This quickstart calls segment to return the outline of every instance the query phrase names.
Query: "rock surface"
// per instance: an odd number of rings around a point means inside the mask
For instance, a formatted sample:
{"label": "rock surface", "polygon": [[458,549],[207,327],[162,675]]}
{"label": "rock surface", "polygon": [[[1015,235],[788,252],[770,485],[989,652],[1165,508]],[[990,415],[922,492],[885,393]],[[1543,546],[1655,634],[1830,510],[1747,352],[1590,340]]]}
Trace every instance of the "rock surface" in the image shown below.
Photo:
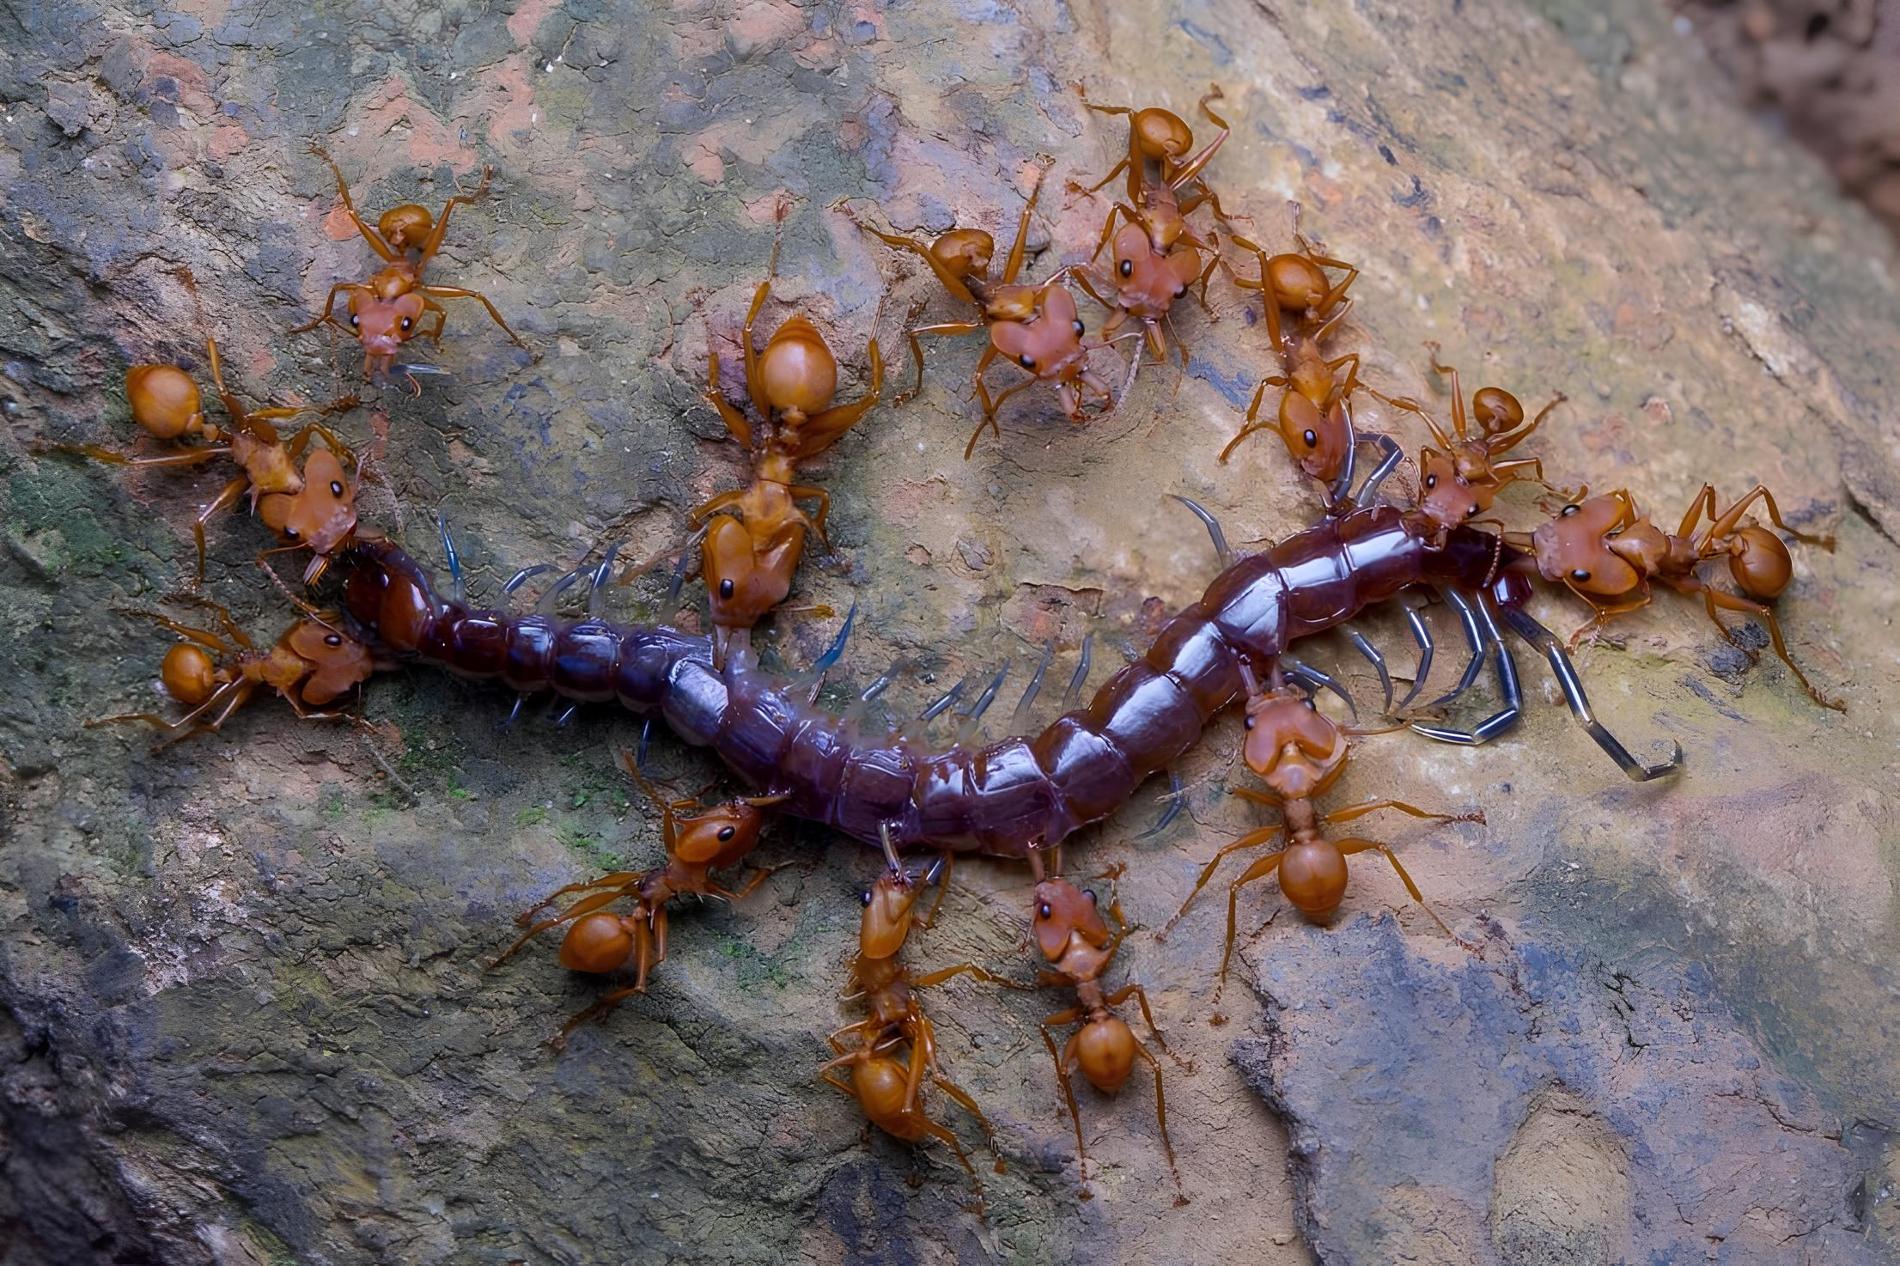
{"label": "rock surface", "polygon": [[[1131,1261],[1861,1262],[1893,1257],[1891,1121],[1900,1120],[1893,535],[1900,528],[1899,309],[1891,244],[1819,171],[1706,89],[1711,72],[1651,5],[1498,0],[1318,5],[671,4],[100,7],[86,2],[0,11],[0,360],[8,546],[0,558],[0,781],[0,1262]],[[472,307],[456,310],[418,398],[384,387],[341,424],[371,460],[364,515],[431,559],[434,512],[452,521],[479,594],[526,562],[672,549],[689,508],[742,476],[702,391],[709,346],[727,358],[769,252],[778,195],[796,197],[767,324],[809,310],[857,384],[872,331],[889,347],[927,282],[825,208],[847,195],[906,232],[1013,223],[1036,153],[1056,154],[1029,275],[1086,255],[1108,204],[1063,189],[1113,163],[1120,126],[1082,110],[1072,80],[1102,101],[1191,105],[1216,80],[1237,128],[1209,175],[1275,244],[1290,196],[1331,248],[1363,266],[1351,342],[1378,387],[1435,401],[1421,344],[1530,400],[1572,396],[1536,440],[1555,480],[1629,486],[1665,520],[1708,478],[1730,493],[1767,480],[1795,523],[1839,533],[1838,552],[1802,551],[1782,618],[1797,657],[1850,711],[1815,709],[1771,656],[1755,669],[1687,603],[1658,602],[1579,657],[1601,714],[1635,746],[1676,736],[1690,763],[1667,784],[1630,786],[1575,729],[1526,658],[1533,707],[1519,731],[1478,751],[1370,736],[1337,795],[1487,810],[1485,827],[1369,820],[1482,960],[1448,942],[1375,864],[1361,865],[1336,927],[1277,919],[1247,946],[1213,1028],[1220,902],[1209,898],[1164,942],[1132,936],[1117,967],[1147,985],[1186,1068],[1165,1062],[1170,1128],[1193,1204],[1175,1210],[1147,1085],[1082,1100],[1095,1200],[1077,1201],[1072,1136],[1035,1023],[1067,1000],[954,985],[931,999],[950,1071],[990,1113],[1006,1163],[978,1219],[945,1153],[869,1136],[853,1106],[814,1080],[872,859],[799,826],[777,829],[765,861],[800,860],[739,907],[682,911],[655,988],[550,1057],[538,1043],[597,990],[534,952],[484,974],[516,911],[563,882],[658,855],[657,826],[614,765],[639,723],[595,710],[562,728],[535,711],[498,738],[505,697],[424,672],[377,680],[366,705],[379,736],[299,724],[262,701],[220,735],[154,752],[145,735],[80,723],[148,703],[163,636],[125,616],[191,583],[189,517],[220,477],[124,471],[31,453],[34,440],[128,442],[120,375],[132,360],[200,361],[200,324],[173,270],[190,267],[240,396],[318,401],[355,387],[360,357],[332,338],[284,334],[366,264],[310,140],[337,155],[366,209],[441,198],[495,165],[489,199],[456,215],[438,277],[485,291],[545,357],[530,364]],[[805,568],[798,595],[861,614],[834,703],[903,657],[899,712],[996,665],[1096,633],[1095,681],[1212,572],[1205,535],[1164,493],[1206,501],[1240,542],[1294,531],[1317,511],[1269,442],[1216,463],[1263,362],[1245,298],[1216,281],[1213,312],[1180,319],[1192,364],[1146,370],[1118,416],[1073,430],[1028,392],[967,464],[969,345],[945,340],[916,403],[874,412],[823,468],[836,560]],[[1223,792],[1238,728],[1222,723],[1182,766],[1188,810],[1157,834],[1149,796],[1068,850],[1077,874],[1127,862],[1121,899],[1149,927],[1177,908],[1210,850],[1261,820]],[[1028,974],[1021,873],[969,864],[914,958]],[[252,563],[262,532],[236,515],[214,523],[206,590],[266,636],[288,617]],[[625,619],[695,619],[696,591],[669,603],[662,569],[609,599]],[[792,670],[816,659],[837,619],[781,618],[771,650]],[[660,735],[652,767],[683,789],[714,772]],[[1307,649],[1370,696],[1344,644]],[[1252,927],[1279,899],[1262,891],[1241,902]],[[938,1105],[982,1162],[978,1131]]]}

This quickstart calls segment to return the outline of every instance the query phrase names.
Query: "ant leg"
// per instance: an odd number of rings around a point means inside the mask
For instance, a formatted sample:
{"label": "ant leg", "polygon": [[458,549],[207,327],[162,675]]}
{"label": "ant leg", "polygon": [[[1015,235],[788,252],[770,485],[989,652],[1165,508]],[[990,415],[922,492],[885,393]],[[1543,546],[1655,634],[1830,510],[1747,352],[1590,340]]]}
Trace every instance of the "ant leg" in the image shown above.
{"label": "ant leg", "polygon": [[152,457],[136,457],[92,444],[49,444],[34,446],[34,451],[80,455],[110,464],[134,468],[185,467],[201,465],[231,452],[227,446],[198,448],[185,452]]}
{"label": "ant leg", "polygon": [[582,1025],[608,1013],[629,997],[647,992],[643,983],[619,988],[605,995],[589,1006],[574,1014],[546,1044],[557,1053],[564,1050],[571,1033]]}
{"label": "ant leg", "polygon": [[993,1125],[970,1095],[952,1082],[940,1075],[932,1075],[932,1082],[975,1119],[984,1133],[995,1159],[995,1172],[1000,1173],[1006,1172],[997,1141]]}
{"label": "ant leg", "polygon": [[1039,986],[1019,982],[1000,976],[974,964],[962,963],[910,980],[912,988],[927,988],[936,986],[962,975],[971,975],[988,984],[1019,991],[1035,989]]}
{"label": "ant leg", "polygon": [[740,489],[720,494],[699,505],[689,512],[689,524],[696,526],[712,515],[736,504],[743,499],[746,490]]}
{"label": "ant leg", "polygon": [[978,331],[987,328],[982,320],[966,322],[949,322],[909,328],[906,333],[916,367],[916,380],[913,388],[894,397],[892,401],[893,408],[901,406],[920,394],[923,382],[924,360],[923,350],[919,339],[919,335],[960,335]]}
{"label": "ant leg", "polygon": [[1720,520],[1732,532],[1734,522],[1738,520],[1743,509],[1757,499],[1761,500],[1771,521],[1775,527],[1803,543],[1817,546],[1831,553],[1834,549],[1836,539],[1831,535],[1811,535],[1797,531],[1784,522],[1772,495],[1764,485],[1759,484],[1725,511]]}
{"label": "ant leg", "polygon": [[1077,1038],[1073,1035],[1063,1050],[1058,1050],[1051,1029],[1052,1025],[1073,1023],[1081,1018],[1080,1012],[1072,1009],[1051,1017],[1043,1022],[1040,1029],[1055,1066],[1060,1086],[1073,1123],[1077,1142],[1078,1172],[1081,1182],[1081,1197],[1085,1199],[1093,1198],[1088,1186],[1086,1150],[1079,1118],[1079,1109],[1067,1065],[1074,1056]]}
{"label": "ant leg", "polygon": [[1221,861],[1234,852],[1261,846],[1271,842],[1284,831],[1284,823],[1277,823],[1248,833],[1220,849],[1203,868],[1192,891],[1179,909],[1156,934],[1156,940],[1164,940],[1175,925],[1184,915],[1202,890],[1211,880]]}
{"label": "ant leg", "polygon": [[475,193],[468,195],[454,194],[447,199],[431,232],[419,247],[418,273],[432,259],[444,239],[452,211],[458,205],[470,205],[486,196],[493,173],[493,166],[484,166],[482,178]]}
{"label": "ant leg", "polygon": [[873,336],[866,347],[871,376],[866,395],[857,401],[827,409],[809,418],[801,432],[800,441],[795,456],[800,460],[814,456],[826,449],[854,425],[878,402],[883,386],[883,364],[877,339]]}
{"label": "ant leg", "polygon": [[1733,635],[1722,624],[1717,614],[1718,608],[1752,616],[1764,625],[1769,632],[1773,648],[1815,702],[1828,709],[1845,712],[1845,704],[1827,697],[1816,689],[1792,659],[1784,641],[1777,617],[1771,607],[1704,585],[1703,594],[1709,617],[1732,641]]}
{"label": "ant leg", "polygon": [[1468,731],[1415,723],[1409,728],[1427,737],[1454,744],[1472,746],[1488,742],[1515,726],[1522,716],[1523,698],[1515,662],[1504,643],[1491,614],[1489,604],[1481,595],[1476,605],[1484,625],[1482,639],[1484,646],[1489,648],[1502,704],[1499,710]]}
{"label": "ant leg", "polygon": [[1338,850],[1343,857],[1371,850],[1379,852],[1390,862],[1412,899],[1428,914],[1447,936],[1466,948],[1475,952],[1475,947],[1456,934],[1424,899],[1422,893],[1403,866],[1392,849],[1386,844],[1368,840],[1346,840],[1338,842]]}
{"label": "ant leg", "polygon": [[[1154,1074],[1158,1125],[1164,1150],[1177,1191],[1175,1206],[1182,1207],[1190,1203],[1182,1184],[1173,1147],[1167,1131],[1162,1069],[1159,1060],[1137,1039],[1134,1043],[1135,1053],[1148,1063]],[[1156,1041],[1160,1040],[1157,1032]]]}
{"label": "ant leg", "polygon": [[755,409],[759,411],[762,417],[769,418],[771,412],[758,353],[754,345],[753,328],[759,314],[770,292],[777,256],[777,241],[775,237],[772,265],[768,272],[768,278],[759,284],[742,328],[743,356],[748,391]]}
{"label": "ant leg", "polygon": [[335,323],[353,337],[357,333],[335,317],[333,312],[335,297],[342,291],[358,291],[365,288],[359,283],[336,283],[330,288],[322,313],[311,321],[291,328],[286,333],[293,334],[308,332],[327,322]]}
{"label": "ant leg", "polygon": [[193,528],[198,554],[198,578],[201,583],[204,577],[207,548],[206,544],[205,525],[207,521],[221,511],[233,507],[251,484],[247,475],[240,475],[225,485],[216,498],[204,507],[194,521]]}
{"label": "ant leg", "polygon": [[997,420],[997,414],[1001,407],[1010,397],[1041,380],[1032,376],[1006,389],[988,402],[984,419],[977,428],[966,445],[965,460],[969,460],[974,450],[975,444],[986,428],[995,431],[1000,440],[1000,426]]}
{"label": "ant leg", "polygon": [[1503,611],[1503,618],[1516,634],[1544,654],[1575,719],[1633,781],[1647,781],[1672,772],[1681,766],[1683,752],[1679,743],[1671,740],[1672,754],[1659,763],[1646,765],[1636,760],[1623,745],[1595,718],[1574,666],[1556,636],[1519,608],[1507,605]]}
{"label": "ant leg", "polygon": [[1417,818],[1445,822],[1468,822],[1485,823],[1483,811],[1454,814],[1440,813],[1423,810],[1406,802],[1390,799],[1378,799],[1343,808],[1324,815],[1322,821],[1331,824],[1352,820],[1372,812],[1387,809],[1398,811]]}
{"label": "ant leg", "polygon": [[753,442],[753,435],[751,427],[743,412],[734,406],[724,397],[719,385],[719,355],[715,352],[709,355],[709,376],[708,389],[701,397],[717,411],[729,432],[744,448],[751,449]]}
{"label": "ant leg", "polygon": [[349,217],[359,232],[375,252],[386,262],[395,263],[401,258],[392,248],[387,245],[376,231],[360,217],[355,207],[346,181],[340,168],[322,146],[314,144],[310,147],[310,152],[328,164],[336,178],[340,198]]}
{"label": "ant leg", "polygon": [[[182,624],[156,612],[118,609],[119,613],[148,620],[188,640],[223,654],[233,654],[236,647],[206,630]],[[237,641],[237,646],[250,646],[249,640]],[[237,632],[233,624],[226,632]],[[241,631],[237,636],[242,637]]]}
{"label": "ant leg", "polygon": [[1277,852],[1259,859],[1252,866],[1230,885],[1228,925],[1215,1001],[1217,1006],[1219,988],[1224,986],[1230,963],[1237,931],[1237,902],[1240,889],[1246,885],[1271,876],[1276,870],[1284,858],[1284,852]]}
{"label": "ant leg", "polygon": [[540,360],[540,354],[532,350],[511,328],[490,300],[480,292],[468,288],[425,285],[420,288],[425,296],[437,298],[471,298],[480,302],[494,321],[519,348],[530,353],[535,360]]}
{"label": "ant leg", "polygon": [[971,1178],[980,1199],[982,1190],[980,1181],[965,1151],[952,1131],[938,1122],[925,1118],[917,1122],[924,1133],[939,1140],[952,1149],[957,1158]]}
{"label": "ant leg", "polygon": [[814,515],[807,517],[805,521],[817,537],[820,543],[828,550],[829,546],[824,529],[829,510],[830,500],[827,491],[814,486],[790,485],[787,489],[793,498],[799,500],[814,500],[818,502],[818,508]]}
{"label": "ant leg", "polygon": [[[627,894],[633,885],[631,881],[627,886],[610,891],[597,893],[583,899],[559,915],[533,923],[499,956],[489,964],[488,970],[494,970],[542,932],[596,911]],[[539,909],[553,900],[562,892],[596,886],[591,883],[571,885],[550,896],[533,909]],[[631,873],[631,880],[636,881],[643,876],[639,873]]]}
{"label": "ant leg", "polygon": [[1024,263],[1027,236],[1032,214],[1040,195],[1043,181],[1054,161],[1050,155],[1037,155],[1035,161],[1038,171],[1020,216],[1016,233],[1005,263],[1001,284],[1010,285],[1015,283]]}
{"label": "ant leg", "polygon": [[1274,378],[1263,379],[1258,386],[1248,409],[1242,429],[1235,436],[1223,449],[1219,455],[1219,461],[1224,465],[1234,449],[1250,435],[1264,429],[1272,429],[1277,427],[1277,420],[1266,422],[1255,421],[1264,399],[1264,393],[1269,385],[1276,385]]}

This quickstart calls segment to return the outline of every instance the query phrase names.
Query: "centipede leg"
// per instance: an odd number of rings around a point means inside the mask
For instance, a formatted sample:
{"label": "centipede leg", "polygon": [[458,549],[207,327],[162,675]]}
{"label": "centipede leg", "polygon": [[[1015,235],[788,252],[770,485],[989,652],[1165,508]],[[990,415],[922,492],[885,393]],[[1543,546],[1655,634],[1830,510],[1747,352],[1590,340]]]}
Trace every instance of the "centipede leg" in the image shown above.
{"label": "centipede leg", "polygon": [[1386,434],[1377,433],[1369,437],[1370,442],[1380,449],[1381,457],[1380,462],[1366,478],[1356,495],[1356,504],[1363,506],[1370,505],[1376,497],[1384,481],[1397,469],[1404,457],[1403,451],[1396,441]]}
{"label": "centipede leg", "polygon": [[1358,630],[1348,628],[1346,632],[1349,639],[1364,657],[1373,665],[1381,681],[1384,702],[1382,716],[1392,716],[1394,701],[1393,682],[1384,657],[1370,641]]}
{"label": "centipede leg", "polygon": [[1503,618],[1513,631],[1545,656],[1575,720],[1633,781],[1649,781],[1679,769],[1683,759],[1683,749],[1678,741],[1668,740],[1672,753],[1660,763],[1646,764],[1638,760],[1595,717],[1573,663],[1556,635],[1519,608],[1511,606],[1504,608]]}
{"label": "centipede leg", "polygon": [[1414,699],[1428,679],[1435,649],[1429,626],[1418,609],[1405,604],[1403,608],[1405,618],[1419,648],[1420,656],[1413,674],[1411,688],[1396,704],[1396,711],[1403,711]]}
{"label": "centipede leg", "polygon": [[1051,637],[1046,643],[1029,682],[1012,713],[1010,727],[1011,733],[1023,733],[1029,729],[1028,723],[1034,701],[1038,695],[1047,670],[1053,659],[1056,647],[1055,637]]}
{"label": "centipede leg", "polygon": [[1356,724],[1358,717],[1356,703],[1351,695],[1336,678],[1291,656],[1282,654],[1279,658],[1279,664],[1287,677],[1300,681],[1311,690],[1326,689],[1341,698],[1348,707],[1352,721]]}
{"label": "centipede leg", "polygon": [[592,572],[589,584],[587,614],[590,619],[599,619],[602,615],[603,592],[621,545],[616,543],[607,547],[600,562]]}
{"label": "centipede leg", "polygon": [[450,527],[445,517],[438,513],[436,516],[439,533],[452,583],[452,601],[458,605],[467,605],[467,589],[459,558]]}
{"label": "centipede leg", "polygon": [[554,582],[536,601],[536,613],[544,615],[552,615],[561,595],[579,581],[584,573],[583,569],[578,568],[565,573]]}
{"label": "centipede leg", "polygon": [[1218,519],[1202,505],[1192,499],[1176,494],[1169,494],[1172,498],[1185,506],[1200,520],[1207,530],[1217,554],[1218,561],[1223,569],[1230,565],[1233,555]]}
{"label": "centipede leg", "polygon": [[538,564],[519,569],[503,586],[503,594],[512,595],[530,578],[553,570],[553,566],[549,564]]}
{"label": "centipede leg", "polygon": [[1087,680],[1092,660],[1093,632],[1086,635],[1081,646],[1078,664],[1065,691],[1062,706],[1065,712],[1072,710],[1079,700]]}
{"label": "centipede leg", "polygon": [[1426,706],[1434,708],[1442,707],[1456,700],[1474,684],[1482,667],[1488,643],[1477,616],[1469,602],[1455,590],[1443,590],[1443,595],[1459,614],[1461,623],[1470,651],[1470,657],[1458,681],[1452,689]]}
{"label": "centipede leg", "polygon": [[918,715],[917,722],[928,723],[947,710],[959,700],[970,683],[972,677],[966,676],[925,707]]}
{"label": "centipede leg", "polygon": [[1469,731],[1414,723],[1411,728],[1422,735],[1440,741],[1462,745],[1481,745],[1512,728],[1521,719],[1523,708],[1522,690],[1515,663],[1500,635],[1492,617],[1488,600],[1480,596],[1476,605],[1484,624],[1483,639],[1490,650],[1503,707]]}
{"label": "centipede leg", "polygon": [[1165,804],[1164,810],[1153,826],[1136,837],[1137,840],[1152,838],[1162,833],[1181,812],[1185,806],[1185,789],[1177,770],[1171,768],[1167,771],[1169,779],[1169,789],[1164,798]]}
{"label": "centipede leg", "polygon": [[967,709],[957,709],[963,721],[959,728],[957,741],[961,744],[969,744],[974,737],[977,725],[985,711],[990,707],[1010,672],[1011,664],[1007,660]]}
{"label": "centipede leg", "polygon": [[832,641],[814,664],[814,679],[809,691],[808,702],[815,703],[822,687],[827,673],[841,660],[854,625],[858,604],[854,601],[842,625]]}

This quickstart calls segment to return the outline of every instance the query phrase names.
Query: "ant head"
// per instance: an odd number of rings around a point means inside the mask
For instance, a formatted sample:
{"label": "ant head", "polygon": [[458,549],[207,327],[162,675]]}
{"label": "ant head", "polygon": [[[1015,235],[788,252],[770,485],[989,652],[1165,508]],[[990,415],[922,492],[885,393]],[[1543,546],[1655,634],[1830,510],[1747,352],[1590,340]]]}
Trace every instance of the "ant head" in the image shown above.
{"label": "ant head", "polygon": [[1075,1048],[1077,1062],[1085,1078],[1098,1090],[1106,1094],[1116,1094],[1128,1080],[1135,1062],[1136,1039],[1126,1022],[1114,1014],[1103,1014],[1088,1022],[1076,1035]]}
{"label": "ant head", "polygon": [[163,659],[160,672],[161,683],[166,692],[179,702],[189,707],[195,707],[207,701],[221,683],[215,659],[201,646],[191,642],[181,642],[171,647]]}
{"label": "ant head", "polygon": [[1475,420],[1485,436],[1493,436],[1510,430],[1523,422],[1525,414],[1522,404],[1512,393],[1498,387],[1483,387],[1473,394],[1472,411]]}
{"label": "ant head", "polygon": [[1769,600],[1779,596],[1792,581],[1792,559],[1785,543],[1771,531],[1747,520],[1729,544],[1728,563],[1732,578],[1747,596],[1760,600]]}
{"label": "ant head", "polygon": [[732,800],[677,823],[674,856],[688,865],[725,866],[737,861],[755,846],[766,823],[765,809],[742,800]]}
{"label": "ant head", "polygon": [[1492,497],[1489,489],[1472,484],[1461,471],[1459,462],[1448,454],[1428,448],[1421,455],[1418,510],[1431,522],[1445,528],[1457,527],[1489,507]]}
{"label": "ant head", "polygon": [[1137,110],[1131,118],[1132,139],[1143,159],[1159,162],[1178,159],[1187,154],[1193,145],[1192,129],[1177,115],[1158,106]]}
{"label": "ant head", "polygon": [[1323,268],[1303,254],[1286,253],[1273,256],[1267,260],[1266,269],[1273,293],[1273,299],[1282,310],[1293,312],[1316,312],[1328,293],[1329,287]]}
{"label": "ant head", "polygon": [[1634,567],[1610,547],[1616,532],[1633,524],[1634,508],[1622,495],[1611,494],[1564,506],[1551,521],[1537,528],[1532,534],[1533,550],[1539,572],[1546,580],[1564,583],[1582,594],[1606,597],[1620,597],[1634,592],[1644,579]]}
{"label": "ant head", "polygon": [[898,865],[886,867],[872,886],[860,895],[864,906],[860,932],[860,955],[868,959],[887,959],[898,953],[910,932],[914,906],[924,886],[918,876]]}
{"label": "ant head", "polygon": [[932,257],[952,275],[959,278],[972,277],[987,279],[995,248],[992,236],[985,231],[972,229],[953,229],[934,239],[929,248]]}
{"label": "ant head", "polygon": [[412,249],[420,250],[434,227],[431,213],[424,207],[414,204],[405,204],[386,211],[378,220],[378,232],[392,249],[400,252]]}
{"label": "ant head", "polygon": [[563,939],[559,952],[559,963],[568,970],[591,973],[608,973],[626,965],[634,950],[633,919],[606,912],[594,912],[572,923]]}
{"label": "ant head", "polygon": [[1110,934],[1093,893],[1078,888],[1066,878],[1057,877],[1042,881],[1035,887],[1032,925],[1038,948],[1050,962],[1060,961],[1068,947],[1072,933],[1079,933],[1087,943],[1098,949],[1108,945]]}
{"label": "ant head", "polygon": [[1118,230],[1113,239],[1116,281],[1119,285],[1139,284],[1137,273],[1145,274],[1151,270],[1145,267],[1156,254],[1147,230],[1140,223],[1128,223]]}
{"label": "ant head", "polygon": [[348,321],[365,350],[365,376],[369,377],[389,371],[400,348],[414,333],[425,311],[423,297],[411,290],[386,301],[361,291],[351,293]]}
{"label": "ant head", "polygon": [[1065,288],[1056,283],[1036,292],[1036,309],[1032,319],[1025,321],[997,321],[990,326],[991,342],[1002,355],[1027,372],[1044,379],[1065,377],[1065,372],[1080,363],[1078,355],[1085,330],[1073,298]]}
{"label": "ant head", "polygon": [[[1295,389],[1283,395],[1279,411],[1279,430],[1289,454],[1306,474],[1328,483],[1338,477],[1344,465],[1352,440],[1351,429],[1342,403],[1336,402],[1330,410],[1322,412],[1296,382]],[[1325,390],[1331,390],[1329,373],[1328,382]]]}
{"label": "ant head", "polygon": [[204,422],[200,391],[196,383],[184,370],[172,365],[139,364],[127,369],[125,387],[135,423],[154,437],[167,440],[203,430]]}
{"label": "ant head", "polygon": [[329,625],[313,620],[302,620],[284,636],[283,644],[306,665],[308,672],[300,693],[304,702],[315,707],[321,707],[344,695],[369,678],[373,670],[373,659],[367,647]]}
{"label": "ant head", "polygon": [[837,388],[838,368],[835,358],[813,324],[802,315],[793,315],[773,333],[759,360],[767,408],[785,415],[790,420],[799,420],[822,411],[830,405]]}
{"label": "ant head", "polygon": [[289,544],[307,546],[320,556],[327,556],[347,542],[354,533],[357,518],[353,486],[338,457],[327,448],[316,447],[305,462],[303,490],[295,494],[276,493],[260,498],[257,515]]}
{"label": "ant head", "polygon": [[1262,778],[1276,795],[1289,799],[1307,798],[1325,791],[1343,768],[1348,750],[1336,722],[1317,709],[1308,693],[1287,683],[1248,698],[1245,716],[1242,756],[1249,769]]}
{"label": "ant head", "polygon": [[716,518],[702,545],[702,569],[708,592],[713,623],[720,628],[750,628],[757,620],[785,600],[802,554],[804,533],[795,533],[762,551],[739,519],[723,515]]}

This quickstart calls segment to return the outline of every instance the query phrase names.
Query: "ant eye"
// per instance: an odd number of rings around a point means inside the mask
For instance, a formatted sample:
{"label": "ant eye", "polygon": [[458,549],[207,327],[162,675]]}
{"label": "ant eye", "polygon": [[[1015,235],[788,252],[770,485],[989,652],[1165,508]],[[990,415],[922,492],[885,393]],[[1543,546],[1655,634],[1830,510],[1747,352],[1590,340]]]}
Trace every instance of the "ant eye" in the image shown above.
{"label": "ant eye", "polygon": [[330,490],[333,496],[340,498],[345,494],[345,488],[341,482],[332,480],[330,484]]}
{"label": "ant eye", "polygon": [[1188,286],[1184,283],[1174,294],[1174,298],[1179,299],[1188,293]]}
{"label": "ant eye", "polygon": [[1096,892],[1092,889],[1085,889],[1085,894],[1092,905],[1099,904],[1099,900]]}
{"label": "ant eye", "polygon": [[1579,512],[1580,506],[1574,503],[1564,506],[1560,512],[1560,517],[1568,517]]}
{"label": "ant eye", "polygon": [[873,893],[868,889],[861,891],[860,897],[861,903],[868,908],[872,903],[873,899]]}
{"label": "ant eye", "polygon": [[1073,324],[1074,333],[1079,337],[1085,335],[1085,326],[1083,322],[1078,319]]}
{"label": "ant eye", "polygon": [[1591,572],[1586,569],[1578,568],[1570,573],[1571,579],[1580,583],[1589,581],[1591,578]]}
{"label": "ant eye", "polygon": [[1435,488],[1437,481],[1437,476],[1433,474],[1427,476],[1425,480],[1425,488],[1430,489]]}
{"label": "ant eye", "polygon": [[1316,448],[1318,444],[1318,438],[1316,433],[1313,429],[1308,429],[1303,432],[1302,438],[1307,446]]}
{"label": "ant eye", "polygon": [[342,639],[340,634],[332,633],[325,636],[324,640],[325,644],[332,647],[336,647],[341,645]]}
{"label": "ant eye", "polygon": [[349,324],[354,329],[360,327],[360,321],[357,313],[351,313],[349,317]]}
{"label": "ant eye", "polygon": [[406,332],[412,328],[413,322],[412,318],[405,317],[400,321],[401,329]]}
{"label": "ant eye", "polygon": [[722,599],[730,599],[734,596],[735,590],[735,586],[732,578],[726,578],[721,581],[719,587],[719,594]]}
{"label": "ant eye", "polygon": [[1133,269],[1133,259],[1124,259],[1119,262],[1118,270],[1120,275],[1124,278],[1131,277]]}
{"label": "ant eye", "polygon": [[1039,903],[1037,912],[1038,918],[1047,919],[1051,917],[1053,912],[1050,904],[1046,902]]}
{"label": "ant eye", "polygon": [[1023,353],[1019,358],[1019,364],[1026,370],[1034,371],[1036,367],[1036,362],[1033,357]]}
{"label": "ant eye", "polygon": [[1466,519],[1476,516],[1479,512],[1479,507],[1475,504],[1469,506],[1465,514]]}
{"label": "ant eye", "polygon": [[300,534],[297,528],[293,526],[287,525],[282,529],[284,537],[288,540],[295,541],[299,539]]}
{"label": "ant eye", "polygon": [[1255,718],[1252,716],[1247,716],[1243,722],[1243,727],[1248,730],[1255,728]]}
{"label": "ant eye", "polygon": [[730,824],[721,828],[717,833],[717,839],[721,842],[726,842],[731,840],[736,834],[736,828]]}
{"label": "ant eye", "polygon": [[1317,712],[1316,704],[1313,698],[1308,697],[1302,701],[1309,711]]}

